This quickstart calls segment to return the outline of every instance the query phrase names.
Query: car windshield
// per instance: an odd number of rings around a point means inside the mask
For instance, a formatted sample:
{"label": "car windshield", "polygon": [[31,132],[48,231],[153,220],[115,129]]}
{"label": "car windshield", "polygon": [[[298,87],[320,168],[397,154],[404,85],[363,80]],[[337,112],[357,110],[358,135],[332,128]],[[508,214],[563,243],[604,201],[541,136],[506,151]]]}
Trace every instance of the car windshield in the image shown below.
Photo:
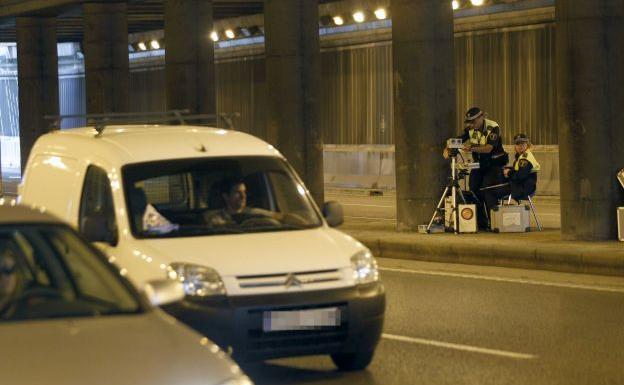
{"label": "car windshield", "polygon": [[118,275],[119,273],[71,230],[62,225],[2,225],[0,229],[0,322],[41,319],[73,317],[85,317],[137,313],[142,310],[141,304]]}
{"label": "car windshield", "polygon": [[285,231],[305,229],[321,226],[322,222],[310,199],[309,195],[284,161],[274,157],[230,157],[226,158],[207,158],[152,162],[124,166],[122,170],[130,223],[134,235],[138,238],[183,237],[201,235],[230,234],[271,231]]}

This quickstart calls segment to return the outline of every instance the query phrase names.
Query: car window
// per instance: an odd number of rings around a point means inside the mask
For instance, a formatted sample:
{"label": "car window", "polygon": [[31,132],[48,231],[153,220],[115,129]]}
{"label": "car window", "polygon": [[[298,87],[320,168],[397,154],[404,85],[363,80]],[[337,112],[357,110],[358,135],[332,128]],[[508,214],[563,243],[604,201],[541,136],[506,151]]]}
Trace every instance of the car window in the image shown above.
{"label": "car window", "polygon": [[297,230],[320,226],[322,222],[308,194],[284,161],[274,157],[249,157],[202,158],[141,163],[124,166],[121,170],[132,232],[137,237],[175,237],[269,231],[282,231]]}
{"label": "car window", "polygon": [[119,314],[133,314],[141,311],[142,307],[137,297],[121,279],[118,271],[67,227],[58,225],[24,225],[16,226],[2,225],[0,229],[0,322],[7,321],[73,317],[92,317]]}
{"label": "car window", "polygon": [[116,243],[117,235],[117,226],[115,217],[113,197],[112,196],[111,183],[105,170],[95,166],[90,166],[86,173],[81,199],[79,218],[80,231],[84,232],[89,222],[96,218],[100,218],[102,223],[108,233],[107,239],[113,240],[112,243]]}
{"label": "car window", "polygon": [[69,269],[72,278],[78,292],[86,296],[99,299],[108,302],[114,302],[117,297],[123,297],[123,288],[118,285],[109,285],[110,278],[107,267],[98,260],[92,257],[90,250],[86,244],[71,232],[61,232],[49,229],[43,231],[57,255]]}

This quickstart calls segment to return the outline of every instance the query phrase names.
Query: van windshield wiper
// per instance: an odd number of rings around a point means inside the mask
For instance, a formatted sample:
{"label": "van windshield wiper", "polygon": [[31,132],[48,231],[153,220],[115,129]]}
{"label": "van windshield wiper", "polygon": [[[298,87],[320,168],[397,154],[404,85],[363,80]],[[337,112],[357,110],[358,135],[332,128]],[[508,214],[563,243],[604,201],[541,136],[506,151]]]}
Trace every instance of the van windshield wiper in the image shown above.
{"label": "van windshield wiper", "polygon": [[209,235],[216,234],[236,234],[245,233],[238,226],[234,226],[222,225],[212,227],[204,225],[192,225],[190,226],[182,226],[178,232],[178,234],[188,235],[189,234]]}
{"label": "van windshield wiper", "polygon": [[246,228],[247,232],[262,232],[283,231],[298,230],[309,229],[317,226],[312,225],[308,225],[302,226],[303,225],[283,224],[278,225],[274,225],[262,226]]}

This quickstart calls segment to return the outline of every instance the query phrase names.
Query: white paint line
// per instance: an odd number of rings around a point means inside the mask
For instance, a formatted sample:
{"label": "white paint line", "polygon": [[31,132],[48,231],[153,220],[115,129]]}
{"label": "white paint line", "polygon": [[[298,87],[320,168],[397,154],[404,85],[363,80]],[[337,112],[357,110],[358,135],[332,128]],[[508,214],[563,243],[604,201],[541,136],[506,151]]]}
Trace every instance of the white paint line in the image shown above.
{"label": "white paint line", "polygon": [[345,216],[345,218],[356,219],[376,220],[385,221],[389,221],[396,222],[396,219],[388,218],[382,218],[370,217],[352,216]]}
{"label": "white paint line", "polygon": [[368,204],[350,203],[341,203],[341,205],[346,206],[353,206],[368,207],[387,208],[393,208],[396,206],[388,205],[376,205]]}
{"label": "white paint line", "polygon": [[384,271],[397,272],[415,274],[428,275],[443,276],[483,280],[524,284],[576,289],[589,290],[607,292],[624,293],[624,287],[597,286],[580,284],[551,282],[526,279],[497,277],[465,273],[458,273],[437,271],[423,270],[417,270],[398,268],[379,267],[379,270]]}
{"label": "white paint line", "polygon": [[398,335],[388,334],[385,333],[381,336],[386,339],[410,343],[432,346],[450,349],[472,352],[476,353],[500,356],[509,358],[529,360],[537,358],[536,355],[513,352],[509,351],[485,348],[467,345],[451,343],[420,338],[416,338]]}

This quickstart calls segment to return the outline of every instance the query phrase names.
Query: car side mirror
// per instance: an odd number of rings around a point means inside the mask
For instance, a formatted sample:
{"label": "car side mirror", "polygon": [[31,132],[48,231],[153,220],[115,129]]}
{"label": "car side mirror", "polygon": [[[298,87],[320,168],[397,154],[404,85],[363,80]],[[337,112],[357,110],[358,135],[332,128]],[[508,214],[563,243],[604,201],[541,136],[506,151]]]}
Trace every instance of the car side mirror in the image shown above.
{"label": "car side mirror", "polygon": [[341,225],[344,221],[343,209],[339,202],[333,201],[328,201],[323,205],[322,212],[327,222],[330,227],[335,227]]}
{"label": "car side mirror", "polygon": [[111,244],[115,244],[116,242],[114,232],[109,229],[108,220],[105,215],[95,214],[94,215],[86,216],[83,220],[80,232],[89,242],[103,242]]}
{"label": "car side mirror", "polygon": [[152,306],[160,306],[183,300],[185,296],[184,288],[182,283],[176,280],[166,279],[158,280],[149,281],[144,287],[144,292]]}

